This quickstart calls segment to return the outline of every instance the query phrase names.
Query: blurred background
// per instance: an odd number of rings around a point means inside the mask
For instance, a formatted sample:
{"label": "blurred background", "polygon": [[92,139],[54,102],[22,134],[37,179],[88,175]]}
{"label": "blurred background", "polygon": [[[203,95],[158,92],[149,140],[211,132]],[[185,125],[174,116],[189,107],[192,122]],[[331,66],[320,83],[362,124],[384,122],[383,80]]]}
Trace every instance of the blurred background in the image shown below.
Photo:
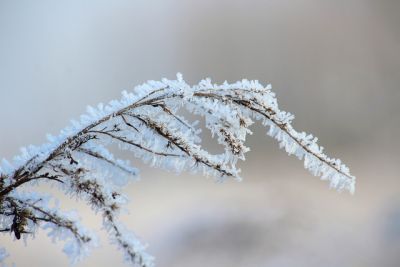
{"label": "blurred background", "polygon": [[[400,90],[400,0],[341,0],[187,1],[158,0],[136,1],[0,1],[0,156],[9,159],[19,152],[19,146],[45,143],[45,133],[54,134],[85,111],[85,107],[118,98],[123,89],[129,90],[148,79],[175,78],[176,71],[182,72],[186,81],[192,84],[210,76],[215,82],[234,81],[244,78],[260,80],[263,84],[272,83],[282,109],[296,114],[295,127],[317,135],[329,155],[341,158],[358,178],[355,196],[330,190],[328,184],[308,174],[297,159],[289,157],[265,134],[265,130],[256,126],[248,142],[252,150],[241,165],[244,182],[229,181],[219,185],[211,179],[185,174],[179,176],[147,168],[131,157],[132,164],[142,167],[141,181],[126,189],[132,200],[128,207],[130,214],[122,215],[122,220],[145,242],[149,244],[148,251],[156,257],[157,266],[180,267],[270,266],[279,267],[293,266],[400,267],[400,183],[399,178]],[[62,244],[53,245],[44,232],[40,232],[26,246],[7,235],[0,236],[0,245],[6,247],[10,254],[9,262],[15,262],[17,266],[68,266],[68,258],[61,252]],[[77,266],[125,266],[120,253],[108,244],[106,235],[100,234],[103,245]],[[101,230],[101,219],[83,205],[65,199],[66,208],[79,208],[86,226]]]}

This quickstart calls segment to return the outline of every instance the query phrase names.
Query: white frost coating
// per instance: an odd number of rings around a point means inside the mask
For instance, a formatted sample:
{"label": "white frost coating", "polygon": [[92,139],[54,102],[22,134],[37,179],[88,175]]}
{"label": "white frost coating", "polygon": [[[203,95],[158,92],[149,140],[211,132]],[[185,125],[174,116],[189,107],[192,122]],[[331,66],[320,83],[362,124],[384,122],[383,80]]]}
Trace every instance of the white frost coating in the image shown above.
{"label": "white frost coating", "polygon": [[[351,175],[348,168],[337,159],[330,158],[323,153],[323,148],[317,144],[317,137],[297,131],[292,127],[293,115],[280,109],[270,85],[264,86],[257,81],[244,80],[233,83],[213,84],[210,79],[203,80],[197,85],[189,86],[178,72],[176,80],[149,81],[134,88],[132,92],[123,91],[121,99],[87,108],[79,121],[74,120],[57,136],[47,135],[48,143],[41,146],[30,146],[21,149],[21,153],[10,162],[4,159],[0,165],[0,212],[0,226],[4,233],[10,232],[18,239],[36,231],[39,227],[48,230],[49,236],[55,241],[62,240],[66,242],[64,249],[72,264],[83,258],[97,243],[96,236],[80,224],[79,217],[74,213],[60,211],[59,207],[51,204],[55,196],[44,196],[31,191],[21,191],[28,186],[44,181],[55,183],[68,195],[84,200],[103,217],[104,228],[110,234],[110,240],[122,250],[128,262],[134,266],[153,267],[153,258],[145,252],[145,248],[135,236],[124,228],[118,221],[119,210],[129,199],[120,192],[133,178],[137,178],[139,171],[126,160],[119,159],[110,152],[110,146],[129,151],[136,157],[153,166],[176,172],[187,171],[215,177],[220,181],[231,177],[240,181],[240,169],[236,167],[238,160],[245,160],[245,153],[250,150],[245,144],[247,134],[252,134],[249,128],[256,120],[268,129],[266,134],[277,140],[280,148],[304,161],[304,167],[314,175],[328,181],[333,189],[355,191],[355,177]],[[225,150],[220,154],[210,154],[201,144],[201,128],[196,121],[192,122],[181,115],[181,111],[187,112],[204,117],[206,127]]]}

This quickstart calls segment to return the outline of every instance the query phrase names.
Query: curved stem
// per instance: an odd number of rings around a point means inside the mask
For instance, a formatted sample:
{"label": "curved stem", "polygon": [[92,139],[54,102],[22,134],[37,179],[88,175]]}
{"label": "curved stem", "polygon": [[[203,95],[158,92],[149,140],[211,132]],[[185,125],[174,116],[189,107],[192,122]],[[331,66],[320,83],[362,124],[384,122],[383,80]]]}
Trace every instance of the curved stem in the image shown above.
{"label": "curved stem", "polygon": [[32,180],[29,176],[36,175],[48,162],[52,160],[60,154],[78,138],[87,134],[90,130],[114,117],[121,115],[128,110],[142,106],[147,105],[151,105],[152,102],[160,100],[165,98],[165,96],[160,96],[146,100],[145,99],[154,94],[161,91],[166,89],[167,87],[154,91],[132,104],[125,107],[116,112],[109,114],[105,116],[99,120],[89,125],[74,135],[68,138],[50,153],[48,157],[42,161],[37,163],[34,169],[28,173],[24,173],[22,177],[19,177],[19,173],[25,168],[27,164],[33,161],[37,156],[32,157],[26,164],[15,171],[13,175],[11,175],[10,179],[17,180],[14,183],[4,188],[0,193],[0,198],[6,195],[16,188]]}

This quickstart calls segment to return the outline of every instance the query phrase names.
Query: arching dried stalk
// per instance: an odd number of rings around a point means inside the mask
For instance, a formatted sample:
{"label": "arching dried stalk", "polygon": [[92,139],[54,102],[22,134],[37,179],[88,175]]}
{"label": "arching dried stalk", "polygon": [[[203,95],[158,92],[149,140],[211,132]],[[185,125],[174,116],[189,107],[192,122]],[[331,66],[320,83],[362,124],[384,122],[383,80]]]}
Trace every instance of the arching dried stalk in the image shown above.
{"label": "arching dried stalk", "polygon": [[[317,145],[317,138],[303,132],[299,133],[291,125],[292,115],[278,108],[277,101],[269,86],[264,87],[256,81],[245,80],[231,84],[214,85],[209,79],[201,81],[198,85],[190,86],[183,81],[180,74],[176,80],[150,81],[138,87],[131,93],[123,92],[122,100],[110,102],[107,106],[99,104],[97,108],[88,107],[87,114],[81,116],[80,121],[73,121],[71,126],[63,130],[59,136],[48,136],[49,143],[36,147],[31,146],[22,150],[22,154],[16,157],[12,164],[4,160],[0,170],[0,226],[3,233],[12,233],[17,239],[35,232],[38,227],[51,229],[50,235],[55,239],[68,240],[65,249],[72,263],[82,258],[90,248],[96,245],[96,238],[92,233],[81,226],[76,215],[60,211],[56,206],[50,204],[54,196],[44,196],[29,190],[29,186],[41,181],[58,184],[68,194],[84,199],[97,211],[101,212],[105,228],[109,233],[111,239],[125,254],[125,258],[135,266],[153,266],[153,258],[144,252],[144,248],[137,239],[122,226],[117,219],[119,208],[127,199],[119,192],[128,180],[126,176],[135,177],[138,171],[127,162],[116,158],[105,148],[113,143],[117,143],[121,149],[128,149],[137,157],[152,165],[181,172],[187,170],[217,177],[222,180],[231,177],[239,179],[239,170],[236,166],[238,159],[244,160],[244,154],[249,150],[244,144],[246,135],[251,133],[249,127],[256,119],[269,128],[267,134],[279,141],[280,147],[304,160],[304,166],[313,174],[329,181],[332,188],[354,192],[355,177],[351,176],[347,167],[337,159],[332,159],[323,154],[323,148]],[[201,146],[200,130],[194,122],[190,122],[177,114],[182,109],[205,118],[206,126],[226,149],[222,154],[212,155]],[[2,249],[0,255],[3,259],[6,254]]]}

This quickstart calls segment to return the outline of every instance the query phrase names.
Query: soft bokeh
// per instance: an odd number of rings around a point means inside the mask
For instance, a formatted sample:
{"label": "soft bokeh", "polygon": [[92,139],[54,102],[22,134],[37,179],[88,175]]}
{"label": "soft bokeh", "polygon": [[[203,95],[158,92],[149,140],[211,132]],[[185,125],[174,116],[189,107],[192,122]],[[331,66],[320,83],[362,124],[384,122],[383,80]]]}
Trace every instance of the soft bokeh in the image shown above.
{"label": "soft bokeh", "polygon": [[[340,0],[188,1],[153,0],[141,1],[24,1],[0,0],[0,157],[12,158],[21,146],[44,143],[46,133],[56,133],[84,111],[86,105],[118,98],[120,92],[148,79],[174,78],[177,71],[182,72],[187,82],[194,83],[207,76],[217,82],[234,81],[243,78],[255,79],[272,84],[282,108],[296,114],[295,126],[318,136],[327,153],[341,158],[358,178],[356,194],[352,196],[330,190],[327,184],[309,175],[298,161],[285,155],[260,127],[255,127],[248,144],[253,148],[241,166],[245,181],[216,184],[210,179],[184,174],[178,176],[158,170],[152,170],[131,158],[134,164],[142,167],[142,180],[126,189],[133,199],[128,208],[131,214],[122,216],[124,222],[149,244],[149,252],[156,256],[158,266],[213,267],[237,266],[374,267],[397,267],[400,263],[400,185],[399,179],[400,89],[400,0]],[[62,244],[53,245],[41,231],[27,246],[8,235],[0,235],[0,245],[9,248],[10,260],[20,266],[68,266],[68,259],[61,253]],[[103,245],[77,266],[124,266],[120,253],[107,243],[106,236],[101,235]],[[79,209],[86,225],[101,229],[101,220],[82,204],[66,199],[65,207]]]}

